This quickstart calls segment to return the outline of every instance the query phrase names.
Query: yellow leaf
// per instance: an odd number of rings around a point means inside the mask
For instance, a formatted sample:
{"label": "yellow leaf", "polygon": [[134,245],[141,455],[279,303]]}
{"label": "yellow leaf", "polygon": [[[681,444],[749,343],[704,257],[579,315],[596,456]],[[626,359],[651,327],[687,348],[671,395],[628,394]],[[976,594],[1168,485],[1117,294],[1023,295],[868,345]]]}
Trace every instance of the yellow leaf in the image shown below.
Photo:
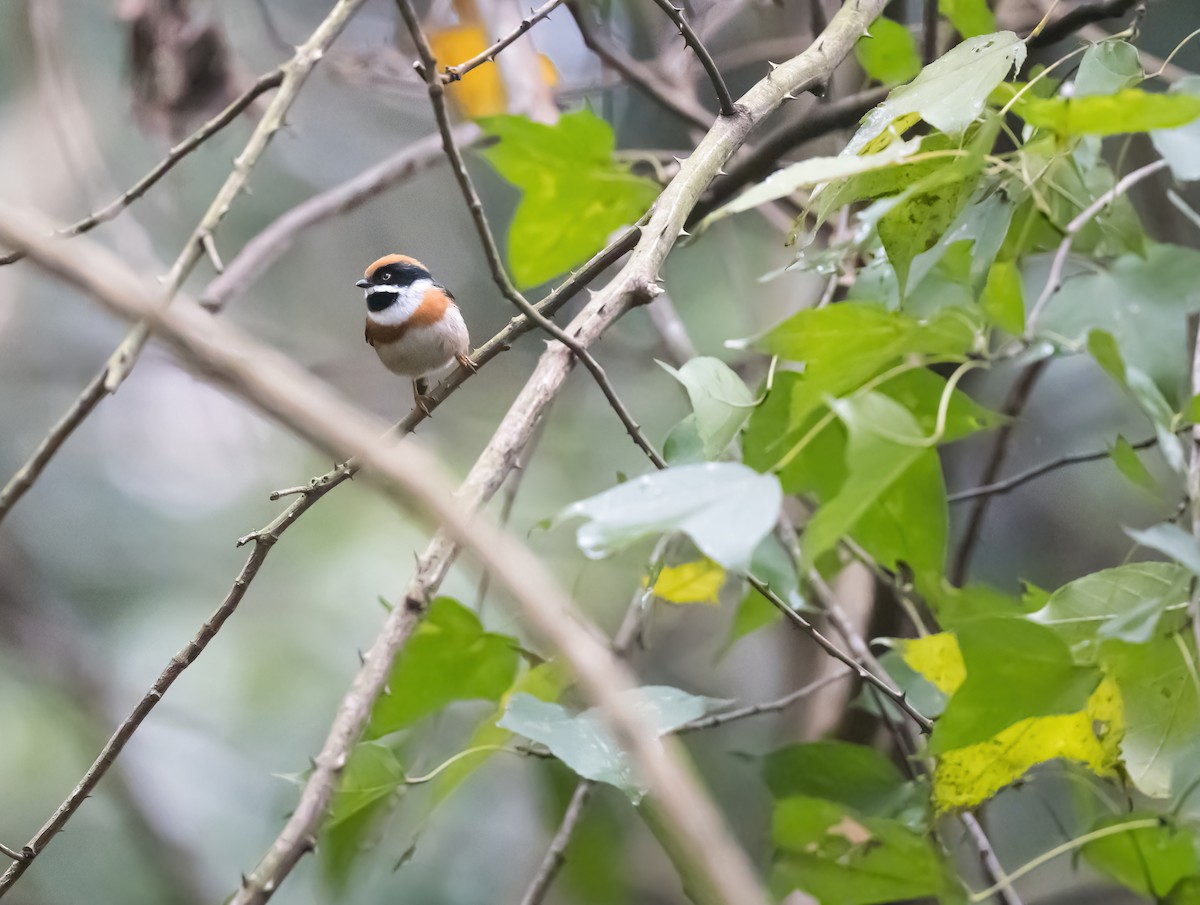
{"label": "yellow leaf", "polygon": [[[972,808],[1024,775],[1033,766],[1058,758],[1073,760],[1101,776],[1113,775],[1120,760],[1120,745],[1125,726],[1122,700],[1116,683],[1106,677],[1092,694],[1082,710],[1073,714],[1029,718],[1013,724],[987,741],[948,752],[938,759],[934,772],[933,797],[938,812]],[[953,694],[965,679],[966,672],[957,640],[952,633],[947,632],[903,642],[900,649],[906,663],[946,694]]]}
{"label": "yellow leaf", "polygon": [[1120,742],[1124,732],[1123,704],[1116,683],[1106,677],[1093,693],[1083,711],[1074,714],[1026,719],[1007,728],[988,741],[946,753],[937,763],[934,774],[933,796],[936,809],[941,812],[974,807],[1020,777],[1035,765],[1058,758],[1076,761],[1102,777],[1114,774],[1120,758]]}
{"label": "yellow leaf", "polygon": [[714,604],[719,603],[719,593],[725,581],[726,573],[722,567],[711,560],[705,559],[665,568],[660,571],[652,589],[655,596],[672,603],[681,604],[691,604],[695,603]]}
{"label": "yellow leaf", "polygon": [[[478,66],[465,74],[462,79],[447,85],[447,95],[460,114],[470,119],[507,113],[507,98],[499,69],[493,61]],[[430,32],[430,43],[440,66],[458,65],[472,59],[490,46],[486,31],[475,16],[472,22]],[[540,69],[543,80],[551,87],[557,84],[557,72],[549,59],[539,54]]]}
{"label": "yellow leaf", "polygon": [[956,637],[952,633],[944,632],[938,634],[903,641],[899,649],[906,664],[947,695],[953,694],[965,679],[966,671]]}

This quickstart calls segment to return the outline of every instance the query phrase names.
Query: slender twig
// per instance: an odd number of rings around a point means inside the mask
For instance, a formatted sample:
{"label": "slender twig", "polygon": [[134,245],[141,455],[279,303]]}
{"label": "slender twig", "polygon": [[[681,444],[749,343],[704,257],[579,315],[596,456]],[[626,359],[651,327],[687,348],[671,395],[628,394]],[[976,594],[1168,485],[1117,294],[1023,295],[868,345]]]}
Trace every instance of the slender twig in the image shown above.
{"label": "slender twig", "polygon": [[568,348],[591,374],[633,441],[653,460],[662,461],[616,392],[605,372],[584,345],[542,314],[517,289],[505,269],[499,249],[487,220],[482,203],[467,170],[465,162],[455,140],[445,100],[445,85],[437,73],[437,61],[415,11],[408,0],[397,0],[398,6],[420,56],[419,74],[425,79],[444,148],[476,227],[493,280],[504,296],[528,318]]}
{"label": "slender twig", "polygon": [[686,94],[670,91],[663,86],[662,80],[651,68],[611,42],[597,32],[589,18],[588,11],[583,8],[578,0],[569,0],[567,7],[574,19],[585,46],[605,64],[619,73],[635,88],[665,109],[692,125],[705,130],[710,126],[712,118],[710,113]]}
{"label": "slender twig", "polygon": [[846,670],[821,677],[790,693],[775,700],[750,705],[697,719],[683,725],[674,730],[675,734],[683,734],[722,726],[726,724],[762,714],[779,712],[808,697],[820,690],[834,683],[856,675],[855,670]]}
{"label": "slender twig", "polygon": [[498,54],[527,32],[537,23],[546,17],[565,0],[549,0],[536,10],[531,11],[530,15],[522,19],[517,27],[480,53],[474,57],[460,64],[446,67],[440,77],[444,84],[461,80],[466,73],[484,63],[493,61]]}
{"label": "slender twig", "polygon": [[1036,35],[1030,38],[1029,43],[1031,47],[1049,46],[1074,35],[1083,26],[1108,19],[1122,16],[1145,0],[1101,0],[1101,2],[1079,5],[1069,9],[1062,17],[1048,24]]}
{"label": "slender twig", "polygon": [[[1010,440],[1021,413],[1024,409],[1038,381],[1048,366],[1050,359],[1041,359],[1027,366],[1014,382],[1001,408],[1001,412],[1007,420],[1001,425],[992,440],[987,461],[979,480],[980,485],[988,486],[997,480],[1007,456]],[[988,508],[988,494],[979,494],[982,498],[970,509],[961,538],[948,571],[948,579],[955,587],[964,584],[968,575],[971,561],[980,538],[984,519]]]}
{"label": "slender twig", "polygon": [[[285,117],[312,69],[365,0],[340,0],[304,44],[297,48],[294,58],[280,67],[279,88],[234,164],[233,168],[168,273],[162,303],[169,302],[203,255],[205,238],[211,236],[245,186],[252,170],[276,132],[282,127]],[[125,337],[98,374],[88,384],[0,494],[0,522],[43,472],[57,451],[107,394],[114,393],[135,364],[148,335],[145,325],[136,325]]]}
{"label": "slender twig", "polygon": [[[671,837],[727,905],[764,905],[768,900],[747,857],[734,842],[717,811],[685,765],[681,745],[660,740],[622,699],[637,687],[631,674],[598,639],[599,630],[577,610],[538,557],[519,541],[480,518],[452,492],[449,478],[437,457],[414,442],[390,447],[379,443],[380,426],[371,417],[341,401],[332,390],[287,357],[190,305],[162,308],[136,276],[94,245],[75,246],[70,254],[40,239],[41,219],[20,216],[0,206],[0,239],[25,250],[41,267],[70,281],[124,318],[141,318],[192,368],[235,393],[323,451],[341,457],[356,453],[380,491],[403,509],[411,506],[443,525],[456,542],[467,546],[510,592],[534,630],[550,642],[578,676],[583,691],[602,713],[663,809]],[[423,618],[428,600],[410,595],[392,611],[352,687],[306,785],[320,788],[321,795],[303,797],[278,839],[255,872],[243,882],[232,900],[239,905],[265,902],[311,846],[340,775],[389,674],[393,658]]]}
{"label": "slender twig", "polygon": [[1012,883],[1046,863],[1096,840],[1126,832],[1141,829],[1152,829],[1162,825],[1158,817],[1134,820],[1098,829],[1059,845],[1033,859],[998,881],[987,889],[969,894],[969,901],[974,905],[984,901],[997,892],[1010,888]]}
{"label": "slender twig", "polygon": [[14,850],[0,842],[0,853],[12,860],[19,862],[25,859],[25,855],[22,853]]}
{"label": "slender twig", "polygon": [[1033,336],[1037,320],[1050,299],[1063,285],[1063,271],[1074,241],[1079,232],[1107,207],[1137,184],[1168,166],[1168,161],[1160,159],[1129,173],[1077,215],[1067,226],[1063,237],[1056,251],[1043,289],[1028,316],[1025,334],[1027,340]]}
{"label": "slender twig", "polygon": [[[1073,465],[1103,460],[1111,457],[1111,448],[1080,453],[1070,454],[1040,464],[1007,479],[950,494],[947,502],[956,503],[978,498],[1005,494],[1029,482],[1059,469]],[[1156,436],[1129,445],[1132,450],[1144,450],[1158,445],[1159,441]]]}
{"label": "slender twig", "polygon": [[[1193,537],[1200,539],[1200,423],[1192,427],[1192,439],[1188,464],[1186,485]],[[1193,334],[1192,364],[1190,379],[1192,395],[1200,393],[1200,319],[1193,315],[1192,320],[1196,322]],[[1200,652],[1200,581],[1194,581],[1189,606],[1193,636]]]}
{"label": "slender twig", "polygon": [[851,669],[859,678],[875,687],[900,709],[927,735],[931,732],[933,723],[910,703],[904,693],[891,685],[882,677],[860,662],[861,658],[846,653],[824,635],[807,619],[784,601],[762,581],[749,574],[748,582],[783,614],[790,623],[809,637],[828,654]]}
{"label": "slender twig", "polygon": [[190,642],[171,659],[150,688],[109,739],[77,785],[59,807],[26,844],[23,855],[0,878],[0,899],[7,892],[89,796],[96,785],[112,765],[139,726],[177,678],[200,654],[240,603],[249,584],[261,566],[270,545],[263,543],[254,549],[222,603]]}
{"label": "slender twig", "polygon": [[712,56],[684,16],[682,8],[675,6],[672,0],[653,0],[672,21],[701,64],[711,81],[718,100],[721,115],[727,117],[735,116],[737,112],[736,105]]}
{"label": "slender twig", "polygon": [[564,860],[565,851],[582,816],[585,806],[594,786],[593,782],[585,779],[577,783],[559,826],[533,880],[522,897],[520,905],[538,905],[543,899]]}
{"label": "slender twig", "polygon": [[1022,905],[1022,901],[1011,886],[1009,877],[999,860],[984,830],[977,817],[970,813],[959,814],[959,820],[979,852],[982,865],[987,877],[992,881],[994,890],[999,893],[1006,905]]}
{"label": "slender twig", "polygon": [[[445,159],[440,134],[434,134],[414,142],[384,160],[343,182],[308,199],[284,213],[255,235],[227,265],[224,273],[212,280],[200,295],[200,304],[211,311],[221,311],[234,295],[243,293],[293,245],[301,233],[335,216],[344,214],[369,201],[379,198],[384,192]],[[483,133],[473,122],[455,126],[455,136],[464,148],[475,144]]]}
{"label": "slender twig", "polygon": [[[166,157],[124,193],[106,205],[75,223],[54,232],[57,237],[67,238],[83,234],[112,219],[140,198],[177,164],[238,117],[261,95],[281,85],[284,77],[283,69],[277,69],[260,77],[244,92],[223,110],[170,150]],[[14,263],[24,257],[24,252],[17,251],[0,257],[0,266]]]}

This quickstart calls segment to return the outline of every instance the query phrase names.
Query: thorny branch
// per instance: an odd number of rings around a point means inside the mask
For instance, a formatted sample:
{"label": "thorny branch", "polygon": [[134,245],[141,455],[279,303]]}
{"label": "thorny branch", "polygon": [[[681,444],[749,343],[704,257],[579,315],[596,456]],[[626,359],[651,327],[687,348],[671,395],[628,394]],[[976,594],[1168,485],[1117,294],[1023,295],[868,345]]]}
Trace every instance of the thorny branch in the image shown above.
{"label": "thorny branch", "polygon": [[712,56],[684,16],[682,7],[675,6],[672,0],[653,0],[672,21],[701,64],[712,84],[717,97],[721,116],[729,117],[737,115],[736,105]]}
{"label": "thorny branch", "polygon": [[565,0],[549,0],[546,3],[521,20],[517,27],[476,56],[460,64],[446,67],[440,77],[443,83],[449,83],[461,80],[465,74],[484,63],[493,61],[498,54],[531,29],[537,23],[548,16],[555,9]]}

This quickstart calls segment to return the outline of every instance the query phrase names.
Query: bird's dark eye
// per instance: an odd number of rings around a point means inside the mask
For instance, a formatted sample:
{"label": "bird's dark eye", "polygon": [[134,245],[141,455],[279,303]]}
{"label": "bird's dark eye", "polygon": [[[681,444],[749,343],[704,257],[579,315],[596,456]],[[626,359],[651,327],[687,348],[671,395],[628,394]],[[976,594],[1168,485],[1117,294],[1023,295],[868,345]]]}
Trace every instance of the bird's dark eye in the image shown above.
{"label": "bird's dark eye", "polygon": [[392,279],[392,275],[389,271],[389,273],[384,273],[381,278],[385,281],[389,281]]}

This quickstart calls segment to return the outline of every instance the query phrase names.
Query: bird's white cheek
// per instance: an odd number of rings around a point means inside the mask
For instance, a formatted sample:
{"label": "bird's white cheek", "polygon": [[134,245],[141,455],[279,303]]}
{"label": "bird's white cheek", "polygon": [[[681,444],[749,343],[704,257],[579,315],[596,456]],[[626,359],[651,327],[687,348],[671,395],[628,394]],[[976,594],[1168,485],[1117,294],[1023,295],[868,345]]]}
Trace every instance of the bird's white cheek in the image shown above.
{"label": "bird's white cheek", "polygon": [[[419,280],[407,287],[385,286],[375,287],[366,293],[370,302],[372,294],[386,293],[387,297],[394,299],[389,306],[381,310],[368,312],[368,316],[373,322],[383,325],[396,325],[404,323],[420,305],[426,290],[433,284],[428,280]],[[375,295],[376,300],[380,297]]]}

